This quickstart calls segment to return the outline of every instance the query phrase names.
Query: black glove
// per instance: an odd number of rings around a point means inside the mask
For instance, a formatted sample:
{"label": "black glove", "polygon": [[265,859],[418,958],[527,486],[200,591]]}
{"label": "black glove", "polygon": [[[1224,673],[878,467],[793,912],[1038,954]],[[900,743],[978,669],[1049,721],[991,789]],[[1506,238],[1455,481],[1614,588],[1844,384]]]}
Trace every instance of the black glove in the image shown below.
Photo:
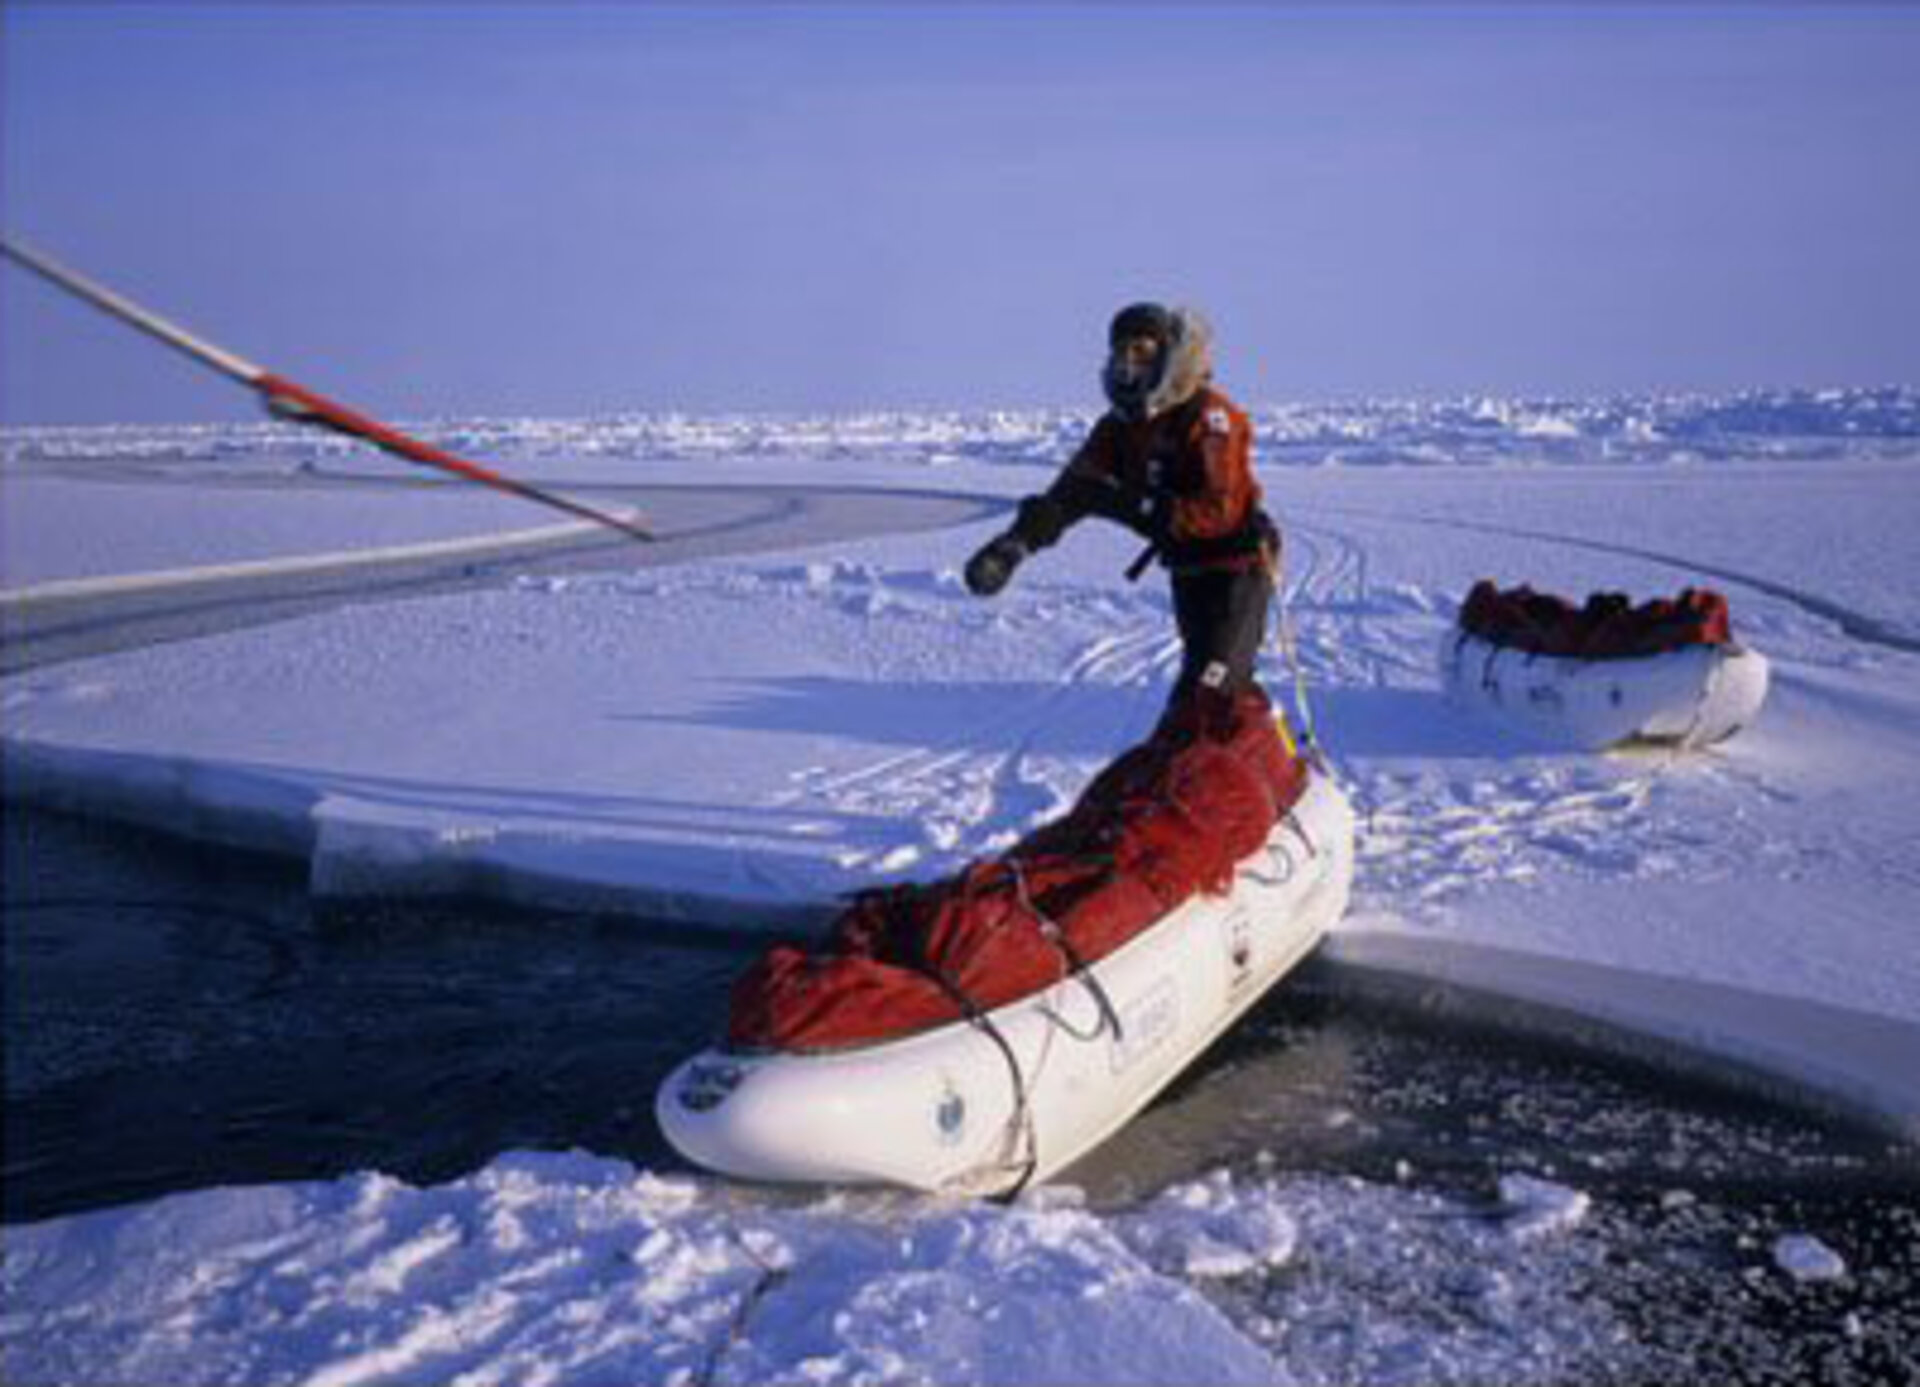
{"label": "black glove", "polygon": [[969,590],[977,596],[985,597],[994,595],[1005,587],[1014,571],[1027,555],[1027,547],[1011,533],[1000,535],[986,544],[969,559],[964,570],[964,579]]}
{"label": "black glove", "polygon": [[1029,551],[1047,548],[1058,542],[1067,526],[1067,515],[1061,504],[1049,494],[1025,497],[1019,504],[1015,521],[1008,534],[1020,541]]}

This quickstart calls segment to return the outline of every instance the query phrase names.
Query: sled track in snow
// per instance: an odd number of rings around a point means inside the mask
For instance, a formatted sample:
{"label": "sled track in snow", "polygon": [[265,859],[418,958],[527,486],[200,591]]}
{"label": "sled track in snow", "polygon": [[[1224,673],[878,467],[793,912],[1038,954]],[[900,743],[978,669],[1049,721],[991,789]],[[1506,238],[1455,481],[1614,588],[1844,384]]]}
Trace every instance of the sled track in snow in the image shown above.
{"label": "sled track in snow", "polygon": [[[1046,732],[1069,717],[1077,694],[1092,685],[1145,688],[1155,683],[1154,675],[1178,663],[1180,646],[1165,615],[1157,613],[1118,632],[1097,638],[1075,653],[1059,680],[1037,698],[995,706],[988,715],[957,730],[945,745],[911,749],[845,772],[808,777],[779,804],[819,803],[840,814],[897,814],[907,804],[925,825],[925,843],[940,852],[989,846],[966,841],[984,827],[991,833],[1011,833],[1062,808],[1064,791],[1048,779],[1046,762],[1053,758],[1034,749]],[[982,752],[981,745],[1006,749]]]}
{"label": "sled track in snow", "polygon": [[1569,534],[1446,517],[1410,515],[1328,504],[1315,509],[1374,520],[1490,534],[1503,537],[1535,540],[1648,561],[1733,582],[1791,603],[1807,613],[1835,622],[1847,635],[1862,642],[1907,653],[1920,653],[1920,638],[1909,636],[1874,618],[1827,598],[1768,578],[1658,550],[1585,538]]}
{"label": "sled track in snow", "polygon": [[[937,851],[992,847],[979,835],[1010,836],[1066,806],[1072,796],[1048,781],[1048,755],[1034,750],[1050,730],[1074,715],[1076,699],[1091,686],[1136,688],[1142,712],[1128,732],[1143,735],[1182,656],[1173,614],[1156,595],[1161,589],[1149,579],[1128,603],[1145,609],[1120,630],[1091,640],[1075,653],[1055,681],[1035,697],[999,705],[935,746],[906,750],[844,772],[811,776],[780,802],[783,807],[812,802],[841,814],[901,814],[905,808],[926,824],[926,841]],[[1350,536],[1318,526],[1297,524],[1288,527],[1287,600],[1297,611],[1338,623],[1338,634],[1302,632],[1302,656],[1315,681],[1354,681],[1371,686],[1386,683],[1388,667],[1407,664],[1404,653],[1379,647],[1368,631],[1369,558],[1365,547]]]}
{"label": "sled track in snow", "polygon": [[[0,594],[0,672],[16,672],[89,656],[269,624],[350,606],[496,587],[526,574],[633,569],[867,537],[876,533],[943,529],[998,513],[1003,502],[964,493],[860,488],[646,486],[584,486],[575,489],[644,505],[650,500],[690,508],[693,518],[661,527],[658,542],[644,546],[588,526],[559,527],[365,551],[344,551],[113,578],[41,584]],[[449,483],[407,480],[357,484],[385,489],[453,491]]]}
{"label": "sled track in snow", "polygon": [[[1613,762],[1604,777],[1575,765],[1532,768],[1510,757],[1524,747],[1497,749],[1463,735],[1453,747],[1436,739],[1408,750],[1419,759],[1465,755],[1482,763],[1470,771],[1383,769],[1371,763],[1380,749],[1343,741],[1341,712],[1359,709],[1364,729],[1369,698],[1415,716],[1411,693],[1432,683],[1433,649],[1450,613],[1432,609],[1416,634],[1402,618],[1416,614],[1411,606],[1395,611],[1394,593],[1367,587],[1364,540],[1295,517],[1287,527],[1292,557],[1303,569],[1289,588],[1295,611],[1299,649],[1329,730],[1328,742],[1361,814],[1362,897],[1417,918],[1445,909],[1475,889],[1550,872],[1600,876],[1635,864],[1634,850],[1658,840],[1636,866],[1657,878],[1691,870],[1727,872],[1740,854],[1765,848],[1749,832],[1716,851],[1673,822],[1658,784],[1674,763],[1670,757]],[[1912,653],[1920,642],[1820,594],[1670,552],[1540,529],[1328,504],[1301,509],[1315,516],[1342,516],[1540,542],[1656,563],[1692,575],[1709,574],[1774,597],[1869,646]],[[1709,761],[1708,771],[1770,794],[1750,770]]]}
{"label": "sled track in snow", "polygon": [[[1129,706],[1140,710],[1115,741],[1116,749],[1146,732],[1182,655],[1177,628],[1157,583],[1150,579],[1122,594],[1129,610],[1122,627],[1080,645],[1053,682],[1030,698],[995,703],[964,727],[948,729],[940,744],[902,751],[845,771],[807,775],[780,803],[784,808],[814,803],[835,813],[909,817],[925,823],[925,844],[940,852],[993,848],[995,839],[1013,836],[1071,803],[1071,786],[1052,774],[1053,755],[1035,749],[1051,731],[1076,715],[1079,700],[1090,687],[1133,689]],[[1331,618],[1340,630],[1331,638],[1316,629],[1302,634],[1303,657],[1314,679],[1385,683],[1387,666],[1405,663],[1401,652],[1377,649],[1367,630],[1368,554],[1352,537],[1319,526],[1295,525],[1288,530],[1290,564],[1283,575],[1289,603],[1315,620]],[[896,865],[911,865],[913,855],[905,844],[896,846]],[[1116,594],[1103,591],[1097,600],[1112,601]]]}
{"label": "sled track in snow", "polygon": [[1428,651],[1423,647],[1416,653],[1380,639],[1369,555],[1362,542],[1336,530],[1295,519],[1286,526],[1287,546],[1283,572],[1286,605],[1296,618],[1310,618],[1295,623],[1302,657],[1319,680],[1377,688],[1389,685],[1394,669],[1425,677],[1429,671]]}
{"label": "sled track in snow", "polygon": [[[1417,920],[1441,913],[1474,890],[1552,872],[1603,873],[1617,867],[1620,847],[1652,832],[1661,765],[1601,770],[1583,764],[1545,767],[1511,756],[1512,748],[1443,713],[1434,680],[1434,652],[1445,615],[1416,594],[1374,587],[1366,542],[1335,528],[1294,518],[1287,526],[1290,561],[1287,589],[1297,644],[1327,748],[1360,814],[1358,898]],[[1440,729],[1403,746],[1380,742],[1379,723],[1388,716]],[[1271,686],[1283,690],[1291,679],[1269,654],[1265,671]]]}

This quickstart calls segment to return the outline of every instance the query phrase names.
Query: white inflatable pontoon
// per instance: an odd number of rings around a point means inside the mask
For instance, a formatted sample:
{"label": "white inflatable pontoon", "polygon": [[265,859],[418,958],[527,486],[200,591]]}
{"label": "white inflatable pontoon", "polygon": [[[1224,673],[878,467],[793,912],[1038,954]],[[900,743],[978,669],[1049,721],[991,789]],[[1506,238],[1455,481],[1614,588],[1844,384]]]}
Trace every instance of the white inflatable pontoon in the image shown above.
{"label": "white inflatable pontoon", "polygon": [[1735,642],[1716,645],[1695,644],[1653,655],[1591,659],[1539,654],[1492,642],[1457,628],[1444,639],[1439,653],[1442,678],[1448,698],[1540,739],[1589,751],[1634,742],[1696,747],[1723,741],[1751,721],[1764,701],[1769,683],[1769,662],[1756,651]]}
{"label": "white inflatable pontoon", "polygon": [[1086,971],[984,1015],[896,1039],[826,1052],[705,1052],[681,1065],[660,1087],[655,1110],[667,1138],[688,1159],[720,1173],[751,1180],[894,1185],[983,1196],[1006,1194],[1047,1178],[1096,1146],[1130,1119],[1275,982],[1306,955],[1346,908],[1353,868],[1355,817],[1333,781],[1315,768],[1295,805],[1259,849],[1241,861],[1227,894],[1192,898]]}

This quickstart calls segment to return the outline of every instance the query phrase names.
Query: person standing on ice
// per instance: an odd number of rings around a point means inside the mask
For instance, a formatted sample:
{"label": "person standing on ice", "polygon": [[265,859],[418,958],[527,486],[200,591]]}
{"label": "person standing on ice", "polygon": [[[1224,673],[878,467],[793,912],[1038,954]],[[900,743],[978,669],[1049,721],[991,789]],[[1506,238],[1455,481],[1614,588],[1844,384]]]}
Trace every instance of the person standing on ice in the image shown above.
{"label": "person standing on ice", "polygon": [[1251,461],[1251,424],[1246,414],[1212,385],[1211,330],[1196,310],[1136,302],[1112,318],[1102,384],[1111,407],[1046,492],[1021,500],[1013,524],[971,556],[963,572],[968,589],[985,598],[1001,591],[1025,558],[1056,543],[1069,528],[1090,515],[1113,520],[1143,535],[1149,546],[1127,574],[1131,580],[1156,556],[1170,574],[1175,615],[1185,653],[1168,707],[1172,711],[1197,698],[1225,702],[1256,687],[1253,666],[1263,639],[1277,568],[1280,534],[1263,508]]}

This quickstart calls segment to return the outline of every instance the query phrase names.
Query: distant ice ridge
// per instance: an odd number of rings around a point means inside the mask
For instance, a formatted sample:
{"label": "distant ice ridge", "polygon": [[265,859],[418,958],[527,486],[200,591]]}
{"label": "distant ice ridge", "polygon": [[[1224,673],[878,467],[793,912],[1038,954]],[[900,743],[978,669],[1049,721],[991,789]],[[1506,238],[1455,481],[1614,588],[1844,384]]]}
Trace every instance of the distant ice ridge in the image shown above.
{"label": "distant ice ridge", "polygon": [[1261,460],[1267,463],[1314,465],[1509,463],[1676,463],[1741,459],[1812,460],[1881,455],[1920,456],[1920,391],[1905,387],[1759,390],[1727,396],[1663,395],[1584,400],[1476,398],[1446,401],[1368,401],[1345,406],[1288,405],[1255,411]]}
{"label": "distant ice ridge", "polygon": [[[1889,386],[1748,391],[1725,396],[1655,395],[1593,399],[1472,397],[1450,400],[1371,400],[1253,405],[1259,457],[1268,465],[1419,465],[1477,463],[1670,463],[1762,458],[1815,460],[1868,456],[1920,457],[1920,388]],[[875,411],[819,415],[636,413],[574,418],[457,418],[401,422],[401,426],[445,448],[503,460],[789,458],[796,462],[860,457],[933,468],[957,462],[1027,465],[1062,461],[1097,416],[1086,409]],[[0,465],[112,459],[157,464],[220,464],[268,457],[293,467],[338,462],[368,453],[364,444],[284,423],[26,427],[0,430]]]}

